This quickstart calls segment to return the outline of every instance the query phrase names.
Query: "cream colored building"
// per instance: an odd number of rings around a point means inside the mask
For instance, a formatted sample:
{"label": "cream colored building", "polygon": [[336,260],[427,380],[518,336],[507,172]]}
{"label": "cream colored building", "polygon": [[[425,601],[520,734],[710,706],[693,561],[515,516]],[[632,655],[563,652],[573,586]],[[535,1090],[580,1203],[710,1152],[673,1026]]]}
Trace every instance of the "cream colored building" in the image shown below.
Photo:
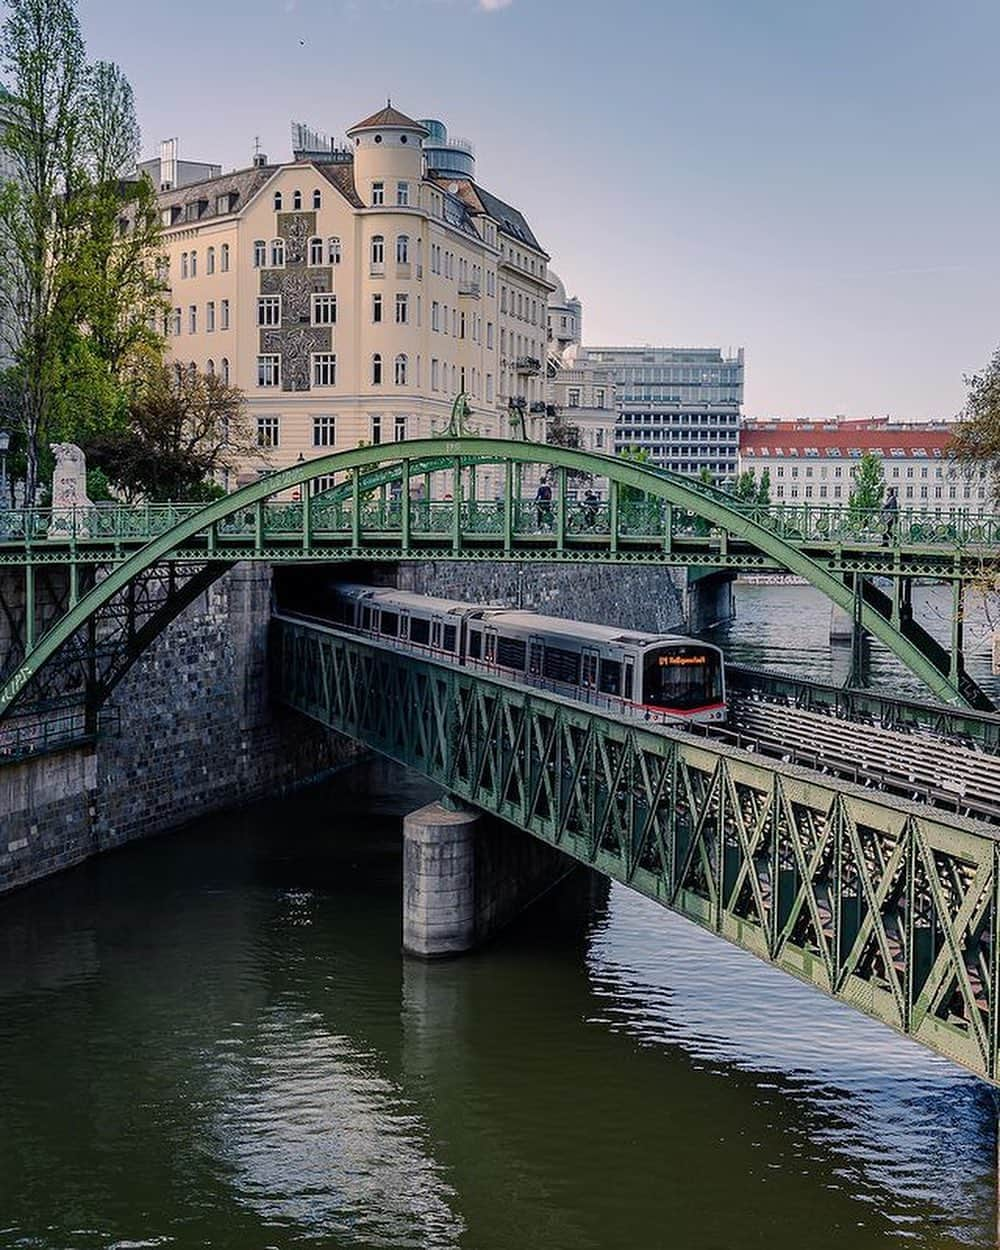
{"label": "cream colored building", "polygon": [[[548,257],[520,212],[470,179],[428,169],[422,148],[428,128],[389,106],[347,130],[350,149],[274,166],[259,156],[252,167],[160,193],[169,266],[168,350],[175,364],[217,373],[244,392],[260,446],[274,469],[361,444],[427,436],[446,428],[456,394],[466,392],[472,410],[467,426],[483,435],[504,436],[519,430],[509,413],[510,400],[524,399],[529,437],[544,438],[546,308],[549,292]],[[241,481],[257,476],[249,465]]]}

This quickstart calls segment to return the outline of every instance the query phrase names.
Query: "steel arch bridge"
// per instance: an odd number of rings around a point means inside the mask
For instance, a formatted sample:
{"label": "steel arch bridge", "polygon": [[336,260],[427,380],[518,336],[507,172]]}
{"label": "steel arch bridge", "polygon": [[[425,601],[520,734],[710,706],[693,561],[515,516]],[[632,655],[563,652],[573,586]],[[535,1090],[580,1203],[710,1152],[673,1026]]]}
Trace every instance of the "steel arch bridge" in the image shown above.
{"label": "steel arch bridge", "polygon": [[[94,714],[140,653],[178,613],[237,561],[247,559],[278,563],[452,559],[676,564],[705,567],[786,570],[801,576],[878,638],[943,701],[990,709],[992,704],[962,669],[961,586],[1000,550],[991,522],[979,533],[903,535],[899,525],[892,548],[883,548],[865,526],[851,536],[836,513],[739,507],[732,498],[709,486],[619,457],[509,440],[445,437],[365,447],[324,456],[278,472],[204,507],[174,505],[0,514],[0,564],[23,573],[23,595],[2,602],[8,654],[0,656],[0,722],[25,706],[81,699]],[[950,651],[913,620],[909,586],[919,576],[946,577],[954,588],[956,609]],[[587,513],[568,499],[567,483],[573,471],[608,480],[608,503]],[[553,501],[542,507],[519,497],[523,466],[541,466],[556,477]],[[449,473],[451,499],[413,501],[411,484]],[[477,499],[477,474],[492,473],[495,498]],[[894,577],[891,596],[869,580],[875,573]],[[309,485],[321,478],[327,486],[340,474],[342,482],[314,497]],[[303,497],[294,503],[275,498],[297,488]],[[60,565],[68,571],[61,584],[53,575]]]}
{"label": "steel arch bridge", "polygon": [[314,623],[280,616],[272,618],[271,658],[275,696],[285,705],[426,775],[456,797],[511,824],[959,1063],[1000,1085],[1000,842],[994,827],[676,730],[620,720],[611,713],[488,674],[418,656]]}

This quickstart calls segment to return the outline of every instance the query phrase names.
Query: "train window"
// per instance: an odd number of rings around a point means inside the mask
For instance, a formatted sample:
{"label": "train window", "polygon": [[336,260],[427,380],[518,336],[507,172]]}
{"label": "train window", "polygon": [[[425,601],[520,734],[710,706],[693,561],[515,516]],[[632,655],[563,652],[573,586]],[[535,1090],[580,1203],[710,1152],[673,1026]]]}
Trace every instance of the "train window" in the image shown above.
{"label": "train window", "polygon": [[428,645],[430,641],[430,622],[422,618],[414,617],[410,621],[410,627],[409,634],[411,642],[420,645]]}
{"label": "train window", "polygon": [[367,631],[371,629],[371,609],[365,606],[362,610],[362,629]]}
{"label": "train window", "polygon": [[443,632],[443,650],[453,653],[456,649],[457,633],[457,627],[453,625],[445,625]]}
{"label": "train window", "polygon": [[481,659],[482,637],[481,631],[470,629],[468,639],[468,652],[469,658],[477,660]]}
{"label": "train window", "polygon": [[529,659],[529,671],[532,676],[541,676],[542,666],[543,647],[540,641],[532,640],[530,644]]}
{"label": "train window", "polygon": [[523,640],[507,638],[501,636],[498,640],[497,649],[497,662],[500,666],[524,671],[526,662],[526,655],[527,649],[526,644]]}
{"label": "train window", "polygon": [[592,687],[596,685],[597,671],[597,656],[592,654],[585,654],[582,658],[582,685],[586,687]]}
{"label": "train window", "polygon": [[394,637],[398,635],[399,620],[397,614],[383,610],[381,616],[380,632],[385,636]]}
{"label": "train window", "polygon": [[550,679],[575,685],[579,684],[580,666],[580,655],[550,646],[546,646],[544,655],[543,668],[544,676]]}
{"label": "train window", "polygon": [[616,696],[621,696],[621,662],[602,659],[600,663],[599,676],[599,688],[601,692]]}
{"label": "train window", "polygon": [[722,700],[721,669],[716,652],[694,646],[682,646],[647,654],[644,661],[644,691],[643,700],[647,705],[677,709],[690,709]]}

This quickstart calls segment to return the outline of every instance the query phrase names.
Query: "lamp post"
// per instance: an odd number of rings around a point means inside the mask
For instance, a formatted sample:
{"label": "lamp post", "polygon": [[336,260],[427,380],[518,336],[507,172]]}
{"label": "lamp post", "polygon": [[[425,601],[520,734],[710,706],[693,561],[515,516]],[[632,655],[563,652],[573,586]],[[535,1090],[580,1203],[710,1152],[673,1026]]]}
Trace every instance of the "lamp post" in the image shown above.
{"label": "lamp post", "polygon": [[8,506],[10,502],[10,495],[6,470],[7,457],[10,446],[10,433],[5,430],[0,430],[0,506]]}

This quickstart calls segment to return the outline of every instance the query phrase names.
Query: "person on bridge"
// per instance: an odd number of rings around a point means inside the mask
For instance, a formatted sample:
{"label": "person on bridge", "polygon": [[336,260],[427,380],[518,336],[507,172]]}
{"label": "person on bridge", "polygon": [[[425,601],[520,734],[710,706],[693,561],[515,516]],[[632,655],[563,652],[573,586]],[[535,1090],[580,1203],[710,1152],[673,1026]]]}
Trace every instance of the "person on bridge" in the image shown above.
{"label": "person on bridge", "polygon": [[583,520],[585,529],[593,529],[597,522],[597,518],[598,498],[592,489],[588,489],[585,494],[583,502]]}
{"label": "person on bridge", "polygon": [[881,510],[884,524],[884,529],[881,545],[888,546],[894,537],[898,520],[899,506],[895,487],[890,487],[888,491]]}
{"label": "person on bridge", "polygon": [[537,488],[535,497],[536,511],[536,517],[538,528],[550,528],[552,512],[552,489],[546,478],[542,478]]}

